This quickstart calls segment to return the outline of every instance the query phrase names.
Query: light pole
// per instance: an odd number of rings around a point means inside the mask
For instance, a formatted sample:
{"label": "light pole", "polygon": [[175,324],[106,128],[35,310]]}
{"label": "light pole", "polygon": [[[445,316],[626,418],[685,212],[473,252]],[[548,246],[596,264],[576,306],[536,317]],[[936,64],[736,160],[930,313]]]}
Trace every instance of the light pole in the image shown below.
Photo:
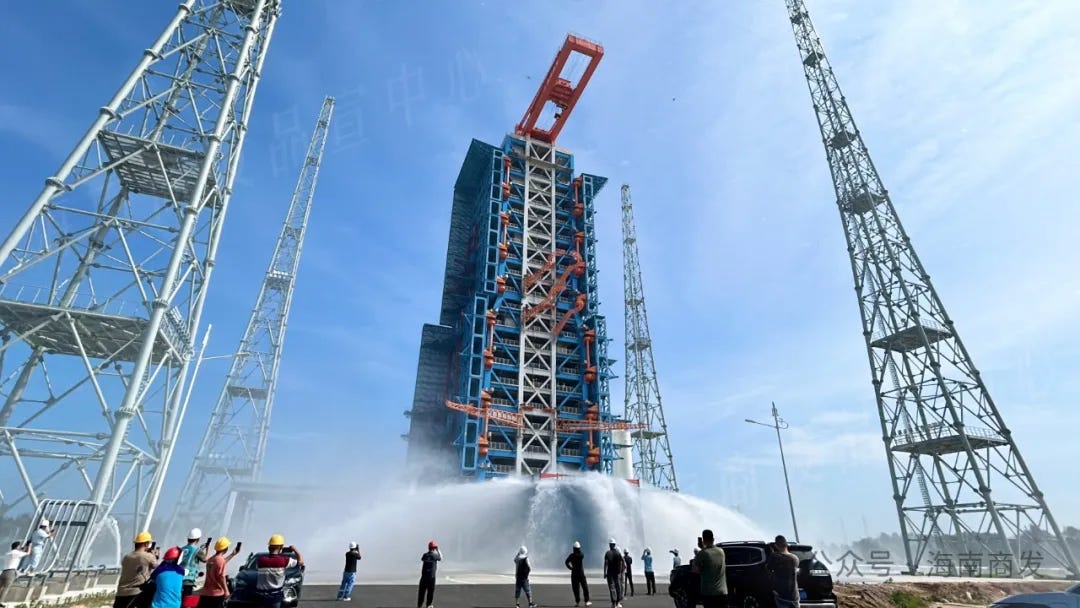
{"label": "light pole", "polygon": [[762,423],[751,419],[745,419],[745,422],[775,429],[777,436],[784,476],[793,528],[794,530],[795,541],[799,543],[799,536],[795,513],[788,475],[786,467],[786,461],[784,455],[780,430],[789,428],[788,423],[780,417],[773,401],[771,411],[774,422],[773,424]]}

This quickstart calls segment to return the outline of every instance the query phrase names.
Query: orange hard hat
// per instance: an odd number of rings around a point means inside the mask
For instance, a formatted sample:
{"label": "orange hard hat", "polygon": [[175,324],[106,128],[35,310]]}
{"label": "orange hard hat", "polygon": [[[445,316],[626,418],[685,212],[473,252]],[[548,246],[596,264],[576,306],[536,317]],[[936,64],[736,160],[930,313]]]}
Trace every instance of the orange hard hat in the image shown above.
{"label": "orange hard hat", "polygon": [[431,550],[437,548],[437,544],[434,540],[430,540],[428,544],[428,549]]}

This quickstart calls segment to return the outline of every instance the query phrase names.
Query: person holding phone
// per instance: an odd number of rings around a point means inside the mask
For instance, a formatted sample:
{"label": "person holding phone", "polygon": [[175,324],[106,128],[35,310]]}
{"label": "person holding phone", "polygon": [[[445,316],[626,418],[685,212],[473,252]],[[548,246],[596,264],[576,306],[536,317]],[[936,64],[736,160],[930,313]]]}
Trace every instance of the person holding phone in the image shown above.
{"label": "person holding phone", "polygon": [[229,592],[226,573],[228,562],[238,555],[241,550],[242,542],[237,542],[233,551],[229,553],[231,542],[227,537],[220,537],[214,545],[215,554],[207,560],[205,580],[200,593],[198,608],[224,608],[229,597]]}
{"label": "person holding phone", "polygon": [[186,545],[181,548],[181,556],[178,563],[185,570],[182,588],[182,598],[192,595],[199,573],[199,564],[206,561],[206,557],[209,547],[210,540],[208,538],[205,546],[199,546],[202,536],[202,530],[194,527],[189,533]]}
{"label": "person holding phone", "polygon": [[158,562],[155,552],[156,546],[149,532],[145,531],[138,534],[134,540],[134,550],[122,557],[119,577],[113,605],[114,608],[144,608],[150,605],[151,596],[144,591]]}

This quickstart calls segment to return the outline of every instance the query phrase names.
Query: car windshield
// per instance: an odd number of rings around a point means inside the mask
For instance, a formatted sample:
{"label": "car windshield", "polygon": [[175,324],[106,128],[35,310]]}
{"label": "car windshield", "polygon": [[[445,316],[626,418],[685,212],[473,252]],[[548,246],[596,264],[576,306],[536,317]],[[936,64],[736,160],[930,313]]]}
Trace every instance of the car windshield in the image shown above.
{"label": "car windshield", "polygon": [[1080,595],[1080,583],[1078,583],[1073,585],[1067,589],[1066,590],[1067,593]]}

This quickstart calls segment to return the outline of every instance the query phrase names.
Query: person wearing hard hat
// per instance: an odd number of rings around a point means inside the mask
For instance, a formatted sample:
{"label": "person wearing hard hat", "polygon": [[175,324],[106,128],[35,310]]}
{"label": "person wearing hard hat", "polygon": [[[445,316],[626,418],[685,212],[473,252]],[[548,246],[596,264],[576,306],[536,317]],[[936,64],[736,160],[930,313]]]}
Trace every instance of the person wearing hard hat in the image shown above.
{"label": "person wearing hard hat", "polygon": [[185,571],[183,583],[182,596],[186,597],[192,595],[199,573],[199,564],[206,561],[210,540],[209,538],[205,546],[200,547],[200,542],[202,538],[202,530],[194,527],[189,533],[186,545],[181,548],[181,555],[178,563]]}
{"label": "person wearing hard hat", "polygon": [[231,553],[228,552],[232,542],[226,537],[221,537],[214,544],[215,554],[207,560],[206,573],[203,586],[199,593],[199,601],[198,608],[224,608],[229,596],[229,591],[226,574],[228,562],[239,554],[243,542],[237,542],[235,547]]}
{"label": "person wearing hard hat", "polygon": [[668,551],[673,555],[672,562],[672,569],[676,569],[680,567],[682,563],[679,550],[675,548]]}
{"label": "person wearing hard hat", "polygon": [[583,565],[584,556],[582,551],[580,542],[576,541],[573,544],[572,551],[565,561],[566,568],[571,571],[571,581],[572,589],[575,600],[575,607],[580,606],[581,594],[582,590],[586,606],[591,606],[589,590]]}
{"label": "person wearing hard hat", "polygon": [[55,530],[50,530],[50,520],[43,518],[40,521],[39,526],[32,535],[30,546],[29,564],[25,570],[25,574],[33,574],[37,569],[40,563],[41,558],[47,545],[55,534]]}
{"label": "person wearing hard hat", "polygon": [[519,598],[523,591],[525,594],[530,608],[535,608],[536,604],[532,600],[529,576],[531,571],[531,567],[528,560],[528,551],[526,546],[521,546],[514,559],[515,567],[515,602],[516,608],[520,608]]}
{"label": "person wearing hard hat", "polygon": [[[291,545],[286,547],[284,537],[280,534],[273,534],[268,541],[268,553],[258,556],[255,564],[257,572],[256,591],[263,600],[263,605],[267,608],[279,608],[284,596],[283,590],[286,572],[288,569],[303,565],[303,559],[298,549]],[[286,555],[286,551],[291,555]]]}
{"label": "person wearing hard hat", "polygon": [[421,577],[419,582],[419,586],[417,604],[417,608],[432,607],[438,563],[442,559],[442,555],[436,542],[432,539],[428,544],[428,551],[422,555],[421,559],[422,565]]}
{"label": "person wearing hard hat", "polygon": [[113,608],[144,608],[150,604],[149,594],[143,592],[143,587],[150,581],[150,576],[157,565],[157,558],[152,549],[152,535],[145,531],[139,533],[134,540],[134,550],[122,557]]}
{"label": "person wearing hard hat", "polygon": [[361,558],[357,542],[350,542],[348,550],[345,555],[345,565],[342,578],[337,597],[338,601],[351,601],[351,594],[355,581],[357,570],[357,563]]}
{"label": "person wearing hard hat", "polygon": [[150,580],[153,584],[153,597],[149,608],[181,608],[185,570],[179,563],[182,553],[181,548],[174,546],[165,551],[161,562],[151,573]]}
{"label": "person wearing hard hat", "polygon": [[655,575],[653,567],[653,556],[649,547],[646,547],[643,552],[642,559],[647,588],[647,595],[655,595],[656,593]]}
{"label": "person wearing hard hat", "polygon": [[623,594],[623,573],[625,566],[625,562],[622,555],[618,551],[615,539],[611,538],[609,541],[609,550],[605,553],[604,560],[604,574],[609,590],[612,608],[622,608]]}

